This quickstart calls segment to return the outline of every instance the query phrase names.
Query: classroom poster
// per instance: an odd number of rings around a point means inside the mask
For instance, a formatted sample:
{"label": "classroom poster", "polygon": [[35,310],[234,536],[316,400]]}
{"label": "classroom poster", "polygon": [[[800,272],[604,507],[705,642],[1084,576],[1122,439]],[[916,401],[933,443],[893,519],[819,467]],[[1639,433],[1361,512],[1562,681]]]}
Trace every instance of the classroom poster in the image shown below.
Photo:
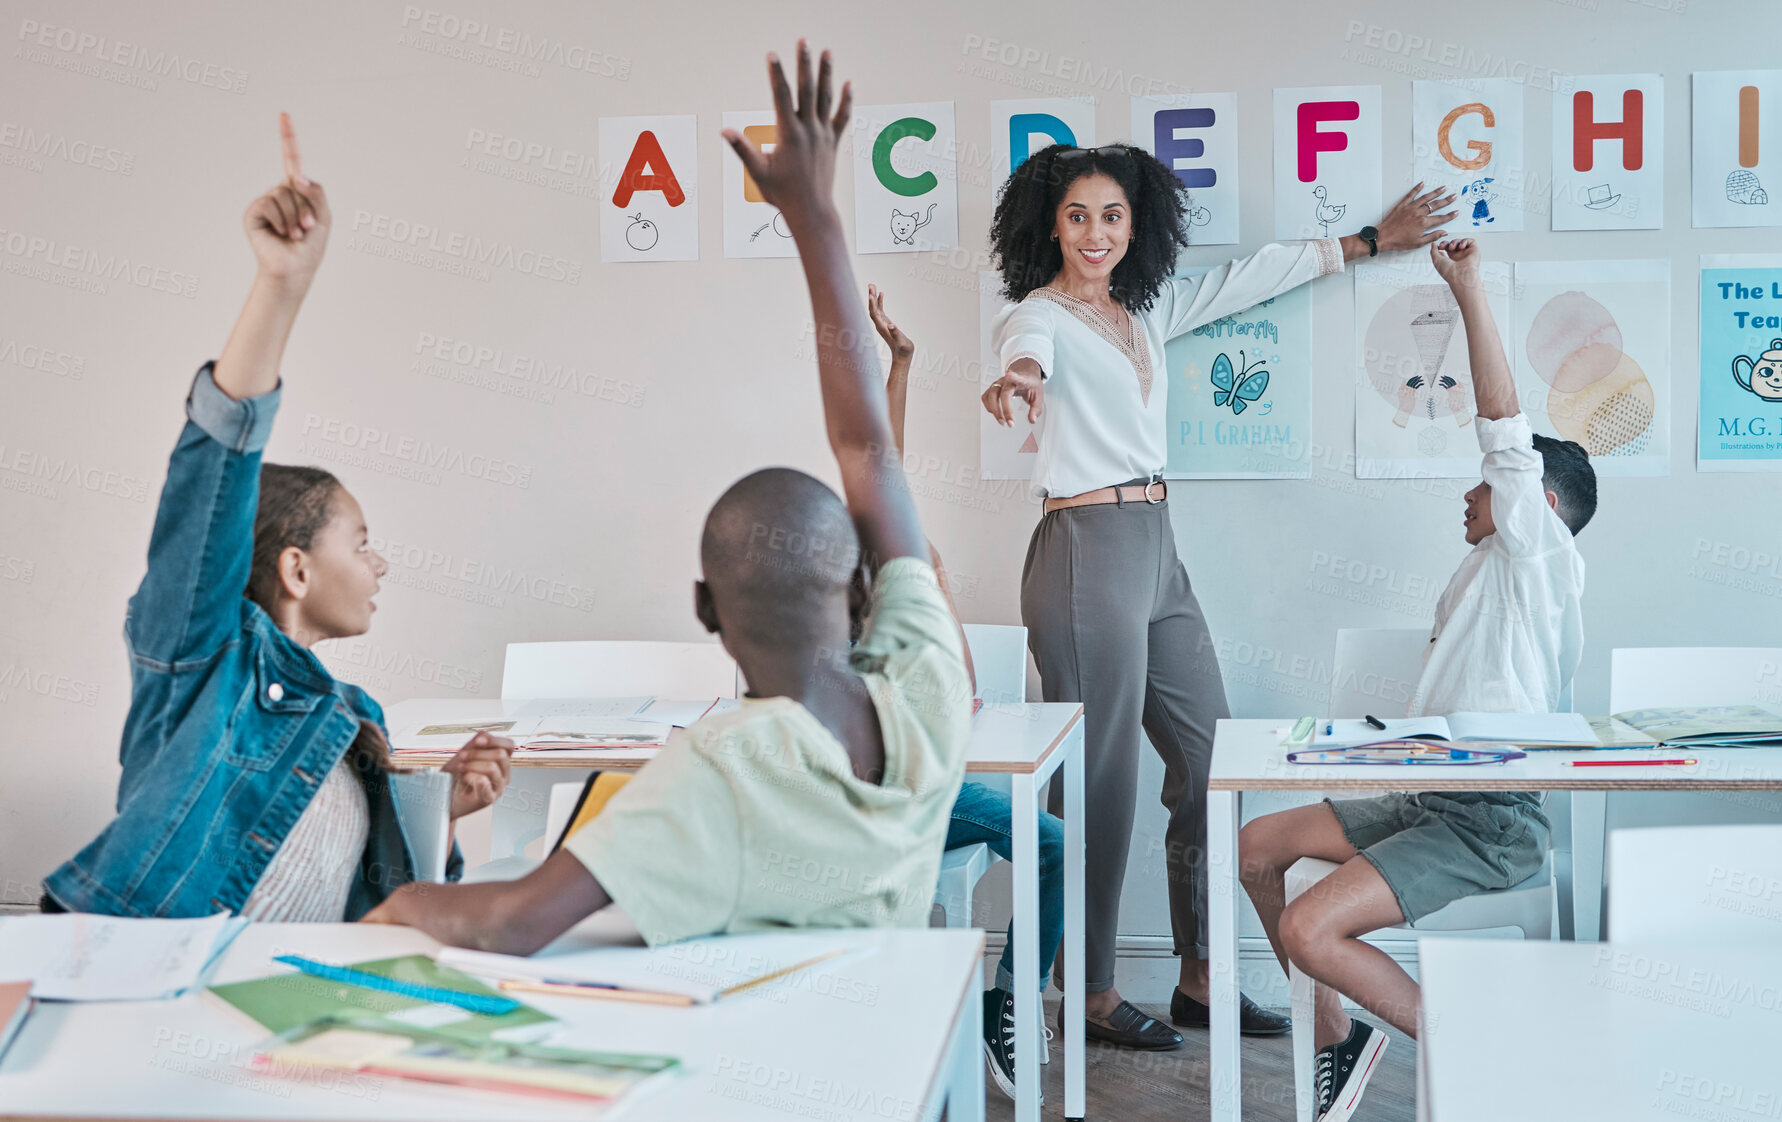
{"label": "classroom poster", "polygon": [[1661,229],[1663,218],[1663,77],[1657,74],[1579,75],[1572,90],[1553,93],[1551,208],[1553,230],[1612,230]]}
{"label": "classroom poster", "polygon": [[[1357,362],[1355,388],[1356,472],[1357,478],[1477,478],[1482,458],[1474,425],[1476,410],[1466,329],[1451,291],[1425,256],[1410,255],[1387,263],[1361,263],[1354,266]],[[1502,262],[1482,262],[1480,273],[1502,344],[1509,350],[1510,267]]]}
{"label": "classroom poster", "polygon": [[856,222],[855,249],[856,253],[887,253],[950,249],[958,246],[957,184],[958,166],[953,102],[946,101],[855,107],[852,137],[853,143]]}
{"label": "classroom poster", "polygon": [[[1301,285],[1239,313],[1204,324],[1165,344],[1165,366],[1168,379],[1166,478],[1183,479],[1309,478],[1311,450],[1311,285]],[[1185,275],[1203,274],[1206,269],[1191,269]]]}
{"label": "classroom poster", "polygon": [[[785,220],[778,209],[765,201],[728,142],[720,139],[723,150],[723,237],[725,258],[797,257],[797,249]],[[764,151],[771,151],[777,132],[775,113],[772,109],[750,111],[726,111],[723,115],[723,128],[737,130]]]}
{"label": "classroom poster", "polygon": [[1739,71],[1698,71],[1692,75],[1692,211],[1694,228],[1782,226],[1782,197],[1771,194],[1782,189],[1782,70],[1743,70]]}
{"label": "classroom poster", "polygon": [[1413,81],[1413,182],[1421,181],[1429,188],[1444,184],[1457,195],[1458,217],[1447,225],[1452,235],[1463,236],[1498,230],[1523,230],[1528,170],[1524,155],[1523,84],[1508,78],[1447,81],[1423,80]]}
{"label": "classroom poster", "polygon": [[[1026,403],[1015,398],[1015,420],[1011,427],[1002,427],[979,403],[977,410],[980,433],[980,478],[988,480],[1031,480],[1038,447],[1036,429],[1026,421]],[[994,317],[1010,303],[1001,292],[1002,278],[998,271],[986,270],[979,273],[981,372],[979,383],[980,394],[1001,375],[1000,356],[993,342],[992,325]]]}
{"label": "classroom poster", "polygon": [[1088,148],[1094,145],[1095,106],[1093,97],[995,100],[990,103],[991,123],[991,160],[987,175],[992,209],[1004,185],[1013,171],[1033,153],[1056,143]]}
{"label": "classroom poster", "polygon": [[1239,241],[1240,196],[1236,97],[1235,93],[1197,93],[1191,94],[1131,98],[1131,143],[1150,152],[1173,171],[1189,190],[1188,235],[1191,246],[1235,244]]}
{"label": "classroom poster", "polygon": [[691,261],[699,258],[697,119],[694,115],[607,117],[599,118],[600,167],[618,170],[611,194],[603,191],[600,206],[601,261],[606,262]]}
{"label": "classroom poster", "polygon": [[1579,442],[1590,455],[1598,476],[1649,476],[1669,473],[1670,381],[1670,262],[1666,259],[1517,262],[1512,307],[1516,344],[1512,351],[1520,404],[1537,432]]}
{"label": "classroom poster", "polygon": [[1782,472],[1782,254],[1760,255],[1705,255],[1701,257],[1698,470],[1706,472]]}
{"label": "classroom poster", "polygon": [[1324,238],[1353,233],[1384,215],[1380,86],[1293,87],[1274,90],[1274,236],[1278,239]]}

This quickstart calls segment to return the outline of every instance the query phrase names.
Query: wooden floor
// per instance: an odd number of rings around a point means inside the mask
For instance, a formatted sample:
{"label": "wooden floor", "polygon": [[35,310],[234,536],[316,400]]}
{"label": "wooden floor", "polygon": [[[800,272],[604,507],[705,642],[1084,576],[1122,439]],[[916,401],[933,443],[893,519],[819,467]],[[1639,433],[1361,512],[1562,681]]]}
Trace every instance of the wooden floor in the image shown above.
{"label": "wooden floor", "polygon": [[[1089,1042],[1086,1056],[1087,1118],[1123,1122],[1191,1122],[1209,1117],[1207,1030],[1181,1029],[1185,1045],[1172,1052],[1137,1052]],[[1288,1035],[1274,1038],[1242,1038],[1243,1079],[1242,1116],[1245,1122],[1295,1122],[1292,1062]],[[1411,1122],[1414,1118],[1415,1042],[1387,1028],[1391,1041],[1355,1115],[1357,1122]],[[1054,1039],[1051,1063],[1042,1068],[1043,1118],[1054,1119],[1064,1116],[1062,1042]],[[989,1122],[1011,1122],[1014,1103],[986,1076],[986,1117]],[[1167,1022],[1168,1006],[1140,1006],[1146,1013]],[[1057,1006],[1055,998],[1047,1002],[1047,1024],[1055,1024]]]}

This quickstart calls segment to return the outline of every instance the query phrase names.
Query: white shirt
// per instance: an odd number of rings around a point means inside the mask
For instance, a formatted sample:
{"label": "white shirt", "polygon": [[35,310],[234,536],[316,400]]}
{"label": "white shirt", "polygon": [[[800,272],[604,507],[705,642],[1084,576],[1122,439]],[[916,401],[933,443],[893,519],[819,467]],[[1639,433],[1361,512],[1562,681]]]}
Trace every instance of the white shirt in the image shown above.
{"label": "white shirt", "polygon": [[1479,418],[1477,427],[1495,532],[1479,542],[1463,561],[1438,602],[1433,635],[1408,716],[1443,715],[1455,712],[1556,712],[1580,662],[1583,640],[1581,601],[1585,568],[1570,531],[1545,500],[1542,456],[1534,449],[1531,429],[1525,415],[1496,420]]}
{"label": "white shirt", "polygon": [[1197,277],[1167,280],[1149,309],[1130,316],[1138,331],[1130,336],[1117,330],[1086,304],[1050,288],[1037,289],[1019,303],[1006,305],[992,321],[993,338],[1004,373],[1018,358],[1034,358],[1045,377],[1044,409],[1036,428],[1037,456],[1031,481],[1034,495],[1066,497],[1163,473],[1167,458],[1165,342],[1201,325],[1238,312],[1320,276],[1343,271],[1343,252],[1337,239],[1266,245],[1250,256],[1220,265]]}

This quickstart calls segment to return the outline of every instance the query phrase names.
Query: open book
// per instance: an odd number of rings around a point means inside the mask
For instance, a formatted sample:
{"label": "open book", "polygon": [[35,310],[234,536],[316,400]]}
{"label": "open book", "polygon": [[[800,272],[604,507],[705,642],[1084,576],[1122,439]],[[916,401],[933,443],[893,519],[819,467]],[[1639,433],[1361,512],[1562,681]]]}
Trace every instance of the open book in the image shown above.
{"label": "open book", "polygon": [[1619,738],[1631,741],[1647,740],[1660,745],[1700,747],[1739,747],[1782,746],[1782,714],[1756,705],[1728,705],[1724,706],[1654,708],[1632,710],[1612,715],[1608,726]]}
{"label": "open book", "polygon": [[1596,747],[1601,743],[1586,717],[1572,713],[1457,713],[1444,717],[1439,716],[1383,720],[1383,731],[1362,720],[1336,719],[1319,728],[1312,743],[1318,748],[1356,746],[1380,741],[1414,739],[1459,742],[1481,742],[1553,746],[1558,745]]}

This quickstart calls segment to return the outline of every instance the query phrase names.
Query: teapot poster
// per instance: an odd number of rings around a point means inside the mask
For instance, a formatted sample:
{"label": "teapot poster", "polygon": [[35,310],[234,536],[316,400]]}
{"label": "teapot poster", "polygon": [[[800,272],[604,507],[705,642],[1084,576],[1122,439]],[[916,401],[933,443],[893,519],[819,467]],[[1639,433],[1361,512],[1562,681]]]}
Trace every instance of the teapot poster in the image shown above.
{"label": "teapot poster", "polygon": [[[1302,285],[1238,313],[1201,325],[1165,344],[1165,364],[1168,381],[1166,478],[1179,479],[1309,478],[1311,473],[1311,285]],[[1204,273],[1206,269],[1190,269],[1185,275]]]}
{"label": "teapot poster", "polygon": [[1698,470],[1705,472],[1745,472],[1782,471],[1782,255],[1704,255],[1701,259],[1700,300],[1700,360]]}

